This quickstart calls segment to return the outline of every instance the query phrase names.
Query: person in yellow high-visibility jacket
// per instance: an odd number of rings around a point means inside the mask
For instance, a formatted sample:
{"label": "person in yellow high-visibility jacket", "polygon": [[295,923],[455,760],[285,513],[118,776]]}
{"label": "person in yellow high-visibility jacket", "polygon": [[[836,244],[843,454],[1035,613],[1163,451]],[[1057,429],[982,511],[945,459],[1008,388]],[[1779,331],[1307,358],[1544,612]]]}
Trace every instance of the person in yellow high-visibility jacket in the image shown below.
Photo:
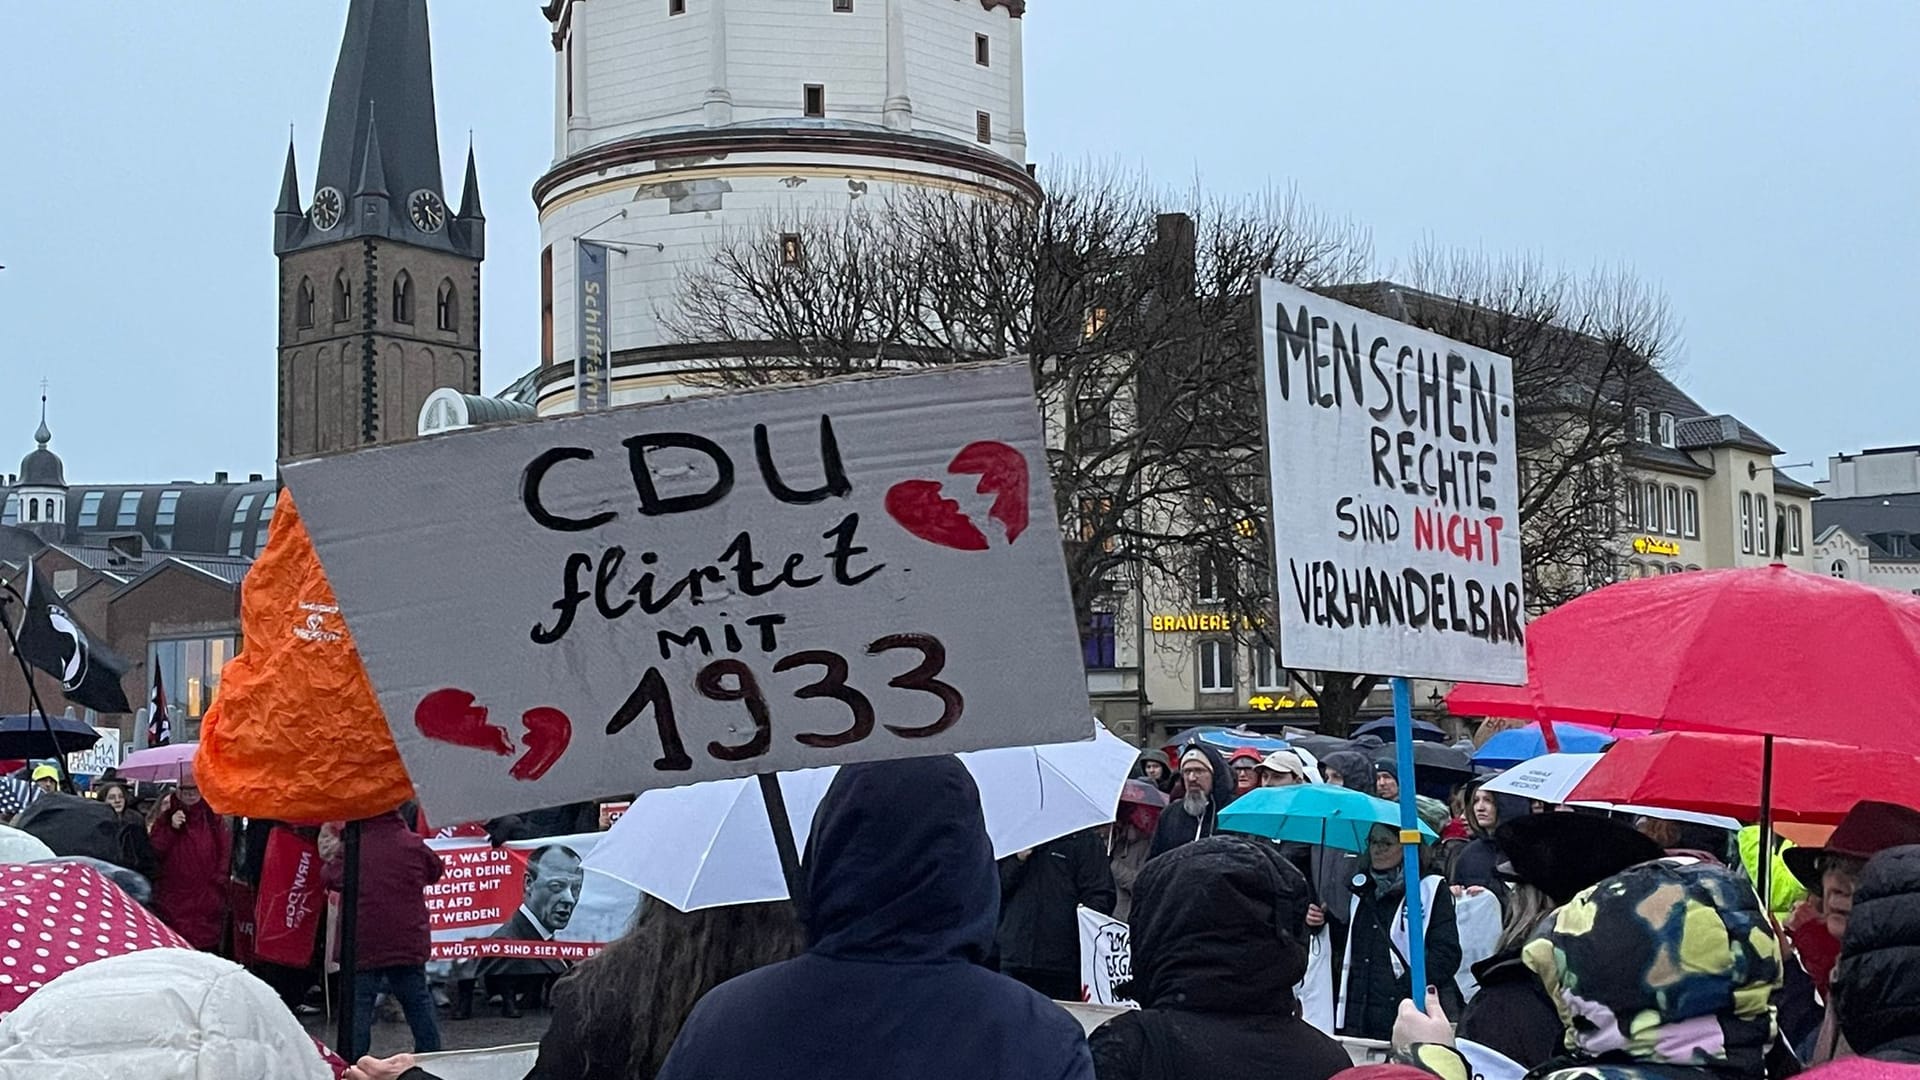
{"label": "person in yellow high-visibility jacket", "polygon": [[[1770,898],[1767,905],[1776,920],[1783,925],[1789,920],[1793,910],[1807,895],[1806,889],[1788,868],[1783,858],[1784,852],[1793,846],[1790,841],[1776,835],[1769,881]],[[1756,825],[1743,828],[1738,834],[1739,855],[1743,869],[1757,890],[1759,877],[1760,829]]]}

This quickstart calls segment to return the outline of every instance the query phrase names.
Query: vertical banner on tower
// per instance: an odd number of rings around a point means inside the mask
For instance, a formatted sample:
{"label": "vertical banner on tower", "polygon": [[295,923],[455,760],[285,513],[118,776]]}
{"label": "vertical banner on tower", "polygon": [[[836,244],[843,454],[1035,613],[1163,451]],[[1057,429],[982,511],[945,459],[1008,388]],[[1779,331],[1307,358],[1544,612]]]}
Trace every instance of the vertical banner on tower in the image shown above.
{"label": "vertical banner on tower", "polygon": [[1288,668],[1518,684],[1526,677],[1513,367],[1511,359],[1268,278],[1260,286],[1260,325],[1282,659]]}
{"label": "vertical banner on tower", "polygon": [[576,400],[580,411],[595,411],[609,406],[611,397],[611,374],[606,305],[608,247],[604,244],[576,239],[577,254],[575,279],[577,323]]}

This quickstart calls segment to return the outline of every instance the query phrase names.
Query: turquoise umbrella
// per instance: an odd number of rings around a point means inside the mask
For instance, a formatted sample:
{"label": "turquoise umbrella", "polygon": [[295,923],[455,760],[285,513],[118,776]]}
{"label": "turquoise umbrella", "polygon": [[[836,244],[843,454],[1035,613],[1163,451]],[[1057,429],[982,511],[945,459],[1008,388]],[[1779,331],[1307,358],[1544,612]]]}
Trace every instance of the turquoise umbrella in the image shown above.
{"label": "turquoise umbrella", "polygon": [[[1367,852],[1372,826],[1383,825],[1399,830],[1400,808],[1384,800],[1343,787],[1323,784],[1251,789],[1221,811],[1217,819],[1220,829],[1279,840],[1321,845],[1355,853]],[[1423,842],[1438,839],[1430,827],[1423,823],[1419,826]]]}

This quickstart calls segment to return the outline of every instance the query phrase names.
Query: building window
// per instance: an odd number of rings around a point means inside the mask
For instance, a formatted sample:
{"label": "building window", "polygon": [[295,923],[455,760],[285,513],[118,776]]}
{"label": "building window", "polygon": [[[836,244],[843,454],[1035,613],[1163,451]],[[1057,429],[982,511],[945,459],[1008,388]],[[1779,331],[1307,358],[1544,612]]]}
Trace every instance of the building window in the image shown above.
{"label": "building window", "polygon": [[410,276],[403,270],[396,279],[393,291],[392,318],[395,323],[410,324],[414,321],[414,295]]}
{"label": "building window", "polygon": [[1670,535],[1680,535],[1682,531],[1681,524],[1681,503],[1679,487],[1669,485],[1664,488],[1665,503],[1664,531]]}
{"label": "building window", "polygon": [[1765,495],[1756,495],[1754,501],[1755,538],[1757,553],[1761,555],[1768,555],[1770,542],[1768,512],[1769,501]]}
{"label": "building window", "polygon": [[1116,616],[1111,612],[1090,612],[1088,627],[1083,635],[1083,659],[1087,669],[1110,669],[1116,667]]}
{"label": "building window", "polygon": [[1699,508],[1699,497],[1696,489],[1689,487],[1683,491],[1682,534],[1687,539],[1698,539],[1700,535]]}
{"label": "building window", "polygon": [[984,111],[976,112],[976,140],[983,144],[990,144],[992,140],[992,125],[990,113]]}
{"label": "building window", "polygon": [[782,266],[789,267],[799,267],[804,265],[804,250],[802,240],[798,233],[782,233],[779,240],[780,261]]}
{"label": "building window", "polygon": [[1209,640],[1198,643],[1199,675],[1198,686],[1201,693],[1232,693],[1235,689],[1232,642],[1223,640]]}
{"label": "building window", "polygon": [[1284,670],[1277,664],[1274,650],[1266,643],[1254,643],[1251,652],[1253,690],[1263,692],[1272,692],[1284,689],[1285,675]]}
{"label": "building window", "polygon": [[554,355],[553,342],[554,338],[553,297],[553,248],[549,246],[542,251],[540,259],[541,359],[542,367],[552,365]]}
{"label": "building window", "polygon": [[314,325],[314,306],[315,300],[314,289],[310,279],[303,277],[296,291],[296,326],[300,329],[308,329]]}
{"label": "building window", "polygon": [[1624,514],[1628,528],[1639,528],[1643,519],[1644,513],[1642,505],[1642,490],[1638,482],[1630,481],[1625,485],[1624,504]]}
{"label": "building window", "polygon": [[101,504],[105,494],[96,490],[83,495],[77,524],[81,529],[97,527]]}
{"label": "building window", "polygon": [[1687,572],[1697,572],[1702,569],[1700,566],[1691,564],[1686,567]]}
{"label": "building window", "polygon": [[804,86],[803,97],[803,115],[810,118],[824,118],[826,114],[824,84],[808,84]]}
{"label": "building window", "polygon": [[832,0],[832,11],[836,13],[851,13],[854,9],[853,0]]}
{"label": "building window", "polygon": [[250,493],[241,497],[232,515],[228,554],[236,556],[243,554],[243,543],[246,517],[253,504],[255,496]]}
{"label": "building window", "polygon": [[158,503],[155,518],[155,532],[159,547],[169,549],[173,547],[173,533],[181,491],[174,490],[162,492]]}
{"label": "building window", "polygon": [[0,509],[0,524],[11,525],[19,523],[21,513],[19,496],[15,494],[10,494],[5,498],[4,507]]}
{"label": "building window", "polygon": [[455,331],[457,327],[457,309],[455,289],[451,280],[447,279],[442,282],[438,289],[436,303],[436,327],[442,331]]}
{"label": "building window", "polygon": [[1109,323],[1110,314],[1108,309],[1104,307],[1089,307],[1085,314],[1083,324],[1083,341],[1090,340],[1103,331]]}
{"label": "building window", "polygon": [[1210,553],[1203,553],[1198,560],[1198,598],[1201,602],[1217,603],[1225,601],[1232,585],[1231,567],[1221,555]]}
{"label": "building window", "polygon": [[1666,448],[1674,448],[1676,444],[1677,425],[1674,416],[1670,413],[1662,412],[1657,415],[1657,433],[1659,445]]}
{"label": "building window", "polygon": [[119,500],[115,524],[117,528],[128,528],[136,525],[141,494],[138,490],[124,491]]}
{"label": "building window", "polygon": [[1751,554],[1754,550],[1752,513],[1753,515],[1752,496],[1750,492],[1741,492],[1739,498],[1741,526],[1741,549],[1743,553]]}
{"label": "building window", "polygon": [[1669,563],[1666,568],[1666,573],[1670,575],[1677,575],[1685,572],[1685,568],[1680,563]]}
{"label": "building window", "polygon": [[1636,442],[1645,443],[1650,442],[1650,426],[1651,422],[1649,410],[1645,408],[1636,408],[1633,413],[1633,421],[1631,436]]}
{"label": "building window", "polygon": [[669,16],[676,16],[686,14],[686,0],[668,0],[668,10]]}
{"label": "building window", "polygon": [[1108,449],[1112,441],[1112,429],[1109,406],[1103,395],[1096,393],[1083,394],[1076,404],[1076,432],[1079,448],[1086,452],[1096,452]]}
{"label": "building window", "polygon": [[1788,518],[1788,539],[1789,551],[1795,555],[1804,554],[1803,525],[1802,510],[1796,506],[1787,508]]}
{"label": "building window", "polygon": [[231,635],[205,638],[154,641],[150,647],[150,669],[161,677],[168,697],[169,710],[176,723],[173,733],[176,742],[196,741],[199,734],[199,722],[216,697],[223,668],[234,653],[236,642]]}
{"label": "building window", "polygon": [[40,504],[38,499],[27,499],[28,517],[28,521],[31,523],[40,521]]}
{"label": "building window", "polygon": [[333,318],[335,322],[345,321],[351,317],[352,292],[350,284],[343,271],[336,273],[333,285]]}
{"label": "building window", "polygon": [[1847,577],[1848,567],[1845,560],[1834,560],[1830,565],[1829,572],[1832,577],[1844,579]]}
{"label": "building window", "polygon": [[980,66],[990,66],[991,53],[990,38],[984,34],[976,34],[974,52],[976,63]]}
{"label": "building window", "polygon": [[1643,514],[1643,525],[1648,532],[1657,533],[1662,531],[1661,509],[1662,505],[1660,486],[1652,481],[1645,483],[1643,490],[1644,507]]}

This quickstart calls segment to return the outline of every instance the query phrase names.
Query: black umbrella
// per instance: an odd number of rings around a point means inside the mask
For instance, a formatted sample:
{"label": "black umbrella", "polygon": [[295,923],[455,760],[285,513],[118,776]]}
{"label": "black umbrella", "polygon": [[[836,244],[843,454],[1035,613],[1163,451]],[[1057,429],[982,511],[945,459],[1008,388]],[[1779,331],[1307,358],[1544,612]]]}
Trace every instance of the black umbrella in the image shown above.
{"label": "black umbrella", "polygon": [[[1471,758],[1463,752],[1438,743],[1416,741],[1413,746],[1416,781],[1452,784],[1463,782],[1476,776]],[[1396,763],[1396,747],[1386,746],[1375,754],[1375,760],[1393,767]]]}
{"label": "black umbrella", "polygon": [[[1375,720],[1361,726],[1352,732],[1354,739],[1371,734],[1390,744],[1395,741],[1395,731],[1394,720],[1389,717]],[[1449,737],[1444,730],[1428,721],[1414,719],[1411,724],[1413,737],[1416,742],[1446,743]]]}
{"label": "black umbrella", "polygon": [[[9,715],[0,717],[0,759],[36,759],[54,757],[47,734],[47,722],[37,715]],[[101,737],[91,726],[77,719],[61,716],[49,718],[59,752],[62,755],[87,750]]]}
{"label": "black umbrella", "polygon": [[1294,736],[1288,735],[1286,739],[1290,746],[1301,748],[1312,754],[1316,759],[1323,759],[1331,753],[1352,748],[1352,744],[1347,740],[1328,735],[1310,735]]}
{"label": "black umbrella", "polygon": [[15,826],[41,840],[57,855],[91,857],[122,866],[129,865],[129,856],[123,836],[123,827],[106,804],[92,799],[62,794],[42,794],[15,820]]}

